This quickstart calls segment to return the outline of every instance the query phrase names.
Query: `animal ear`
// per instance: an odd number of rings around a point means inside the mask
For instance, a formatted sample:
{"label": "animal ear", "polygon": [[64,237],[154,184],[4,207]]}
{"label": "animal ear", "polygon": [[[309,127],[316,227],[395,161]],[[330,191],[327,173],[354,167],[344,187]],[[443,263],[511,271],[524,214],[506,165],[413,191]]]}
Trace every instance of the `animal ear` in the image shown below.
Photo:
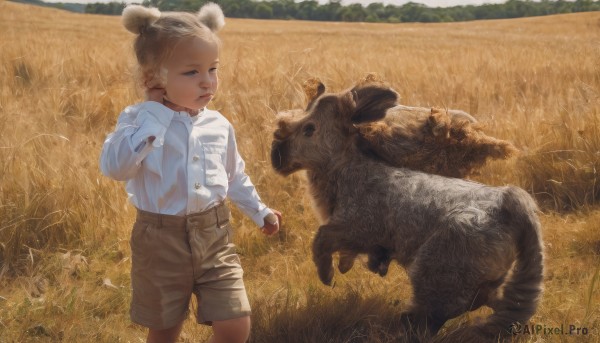
{"label": "animal ear", "polygon": [[308,110],[313,104],[316,99],[325,92],[325,87],[323,83],[317,78],[311,78],[304,82],[303,87],[306,97],[308,100],[308,104],[305,110]]}
{"label": "animal ear", "polygon": [[378,74],[373,72],[368,72],[365,76],[358,80],[357,85],[359,85],[378,84],[383,85],[384,83],[383,79]]}
{"label": "animal ear", "polygon": [[397,105],[398,95],[394,90],[386,86],[375,84],[377,85],[359,85],[353,88],[350,92],[355,105],[354,111],[352,113],[351,119],[354,124],[376,121],[384,118],[388,109]]}

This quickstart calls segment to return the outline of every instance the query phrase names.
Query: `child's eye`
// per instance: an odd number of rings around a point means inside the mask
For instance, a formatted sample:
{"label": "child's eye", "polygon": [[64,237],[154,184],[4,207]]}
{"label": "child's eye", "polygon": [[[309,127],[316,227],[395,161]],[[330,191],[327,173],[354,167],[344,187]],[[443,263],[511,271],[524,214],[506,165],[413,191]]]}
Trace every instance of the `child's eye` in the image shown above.
{"label": "child's eye", "polygon": [[217,68],[215,66],[214,68],[210,68],[209,71],[210,72],[212,73],[217,72]]}
{"label": "child's eye", "polygon": [[196,70],[192,70],[190,71],[184,72],[183,75],[188,76],[192,76],[198,73]]}

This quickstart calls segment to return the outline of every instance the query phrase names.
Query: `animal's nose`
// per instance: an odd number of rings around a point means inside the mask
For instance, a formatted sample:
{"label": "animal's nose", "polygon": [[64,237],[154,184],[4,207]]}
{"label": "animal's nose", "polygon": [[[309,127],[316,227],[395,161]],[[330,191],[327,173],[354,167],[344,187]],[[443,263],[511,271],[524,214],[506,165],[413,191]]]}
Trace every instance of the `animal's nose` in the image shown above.
{"label": "animal's nose", "polygon": [[278,130],[275,130],[273,135],[275,140],[282,140],[284,139],[284,135],[281,129],[276,129]]}
{"label": "animal's nose", "polygon": [[271,153],[271,162],[273,167],[277,170],[281,169],[283,165],[283,162],[281,150],[281,142],[275,141],[272,142]]}

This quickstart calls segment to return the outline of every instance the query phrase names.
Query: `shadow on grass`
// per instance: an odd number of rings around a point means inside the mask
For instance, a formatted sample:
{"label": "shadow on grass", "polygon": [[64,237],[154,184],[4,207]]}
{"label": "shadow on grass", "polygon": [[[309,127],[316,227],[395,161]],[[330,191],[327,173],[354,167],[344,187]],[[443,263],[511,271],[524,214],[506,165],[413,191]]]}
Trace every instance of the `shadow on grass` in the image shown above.
{"label": "shadow on grass", "polygon": [[364,296],[355,291],[351,291],[344,294],[332,296],[325,291],[309,287],[305,294],[301,294],[291,288],[283,289],[279,293],[268,298],[257,299],[253,305],[253,328],[250,343],[261,343],[284,342],[292,343],[365,342],[404,342],[400,324],[401,305],[391,304],[381,297],[373,296]]}

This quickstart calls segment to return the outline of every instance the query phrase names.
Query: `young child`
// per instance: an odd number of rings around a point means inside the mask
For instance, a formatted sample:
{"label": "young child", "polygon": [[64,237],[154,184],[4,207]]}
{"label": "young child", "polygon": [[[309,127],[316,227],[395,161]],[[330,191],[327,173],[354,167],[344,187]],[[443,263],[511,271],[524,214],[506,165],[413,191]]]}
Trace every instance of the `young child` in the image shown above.
{"label": "young child", "polygon": [[205,107],[217,92],[220,41],[216,33],[224,24],[224,14],[216,4],[207,4],[196,14],[177,12],[161,13],[157,10],[135,5],[127,6],[123,12],[123,25],[137,35],[134,47],[146,93],[147,101],[127,107],[119,117],[116,129],[105,141],[100,161],[102,172],[113,179],[125,181],[130,200],[138,211],[131,237],[132,259],[131,279],[133,292],[130,312],[132,321],[149,328],[147,342],[175,342],[187,317],[191,295],[195,294],[198,300],[197,321],[213,327],[211,342],[246,342],[250,331],[250,307],[242,278],[243,272],[233,244],[229,210],[224,203],[227,196],[268,235],[278,232],[282,214],[263,205],[249,177],[244,173],[244,163],[237,150],[233,127],[221,114]]}

